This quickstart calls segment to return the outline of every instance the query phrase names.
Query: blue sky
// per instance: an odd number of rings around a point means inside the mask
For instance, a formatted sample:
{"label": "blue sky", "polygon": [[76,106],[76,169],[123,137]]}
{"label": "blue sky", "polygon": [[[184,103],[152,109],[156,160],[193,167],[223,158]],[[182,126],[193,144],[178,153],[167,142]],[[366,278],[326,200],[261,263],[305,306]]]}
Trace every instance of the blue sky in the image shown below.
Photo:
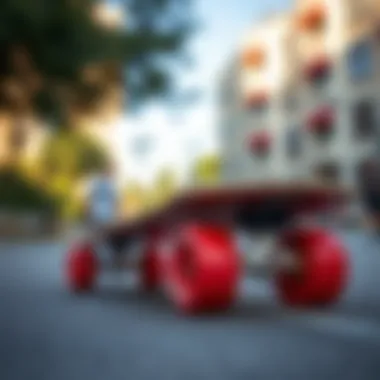
{"label": "blue sky", "polygon": [[[200,90],[202,95],[199,101],[179,111],[173,119],[172,109],[161,106],[147,108],[140,120],[132,122],[136,126],[130,129],[132,135],[137,129],[150,131],[156,140],[156,159],[151,160],[157,167],[170,163],[176,166],[181,170],[197,155],[217,150],[217,141],[215,137],[217,126],[217,112],[215,94],[221,72],[225,66],[235,53],[244,32],[265,16],[291,8],[293,0],[194,0],[195,17],[200,24],[200,28],[192,38],[189,44],[189,51],[194,63],[178,78],[185,87],[196,88]],[[151,167],[145,170],[142,166],[134,171],[139,172],[154,172],[155,168]]]}
{"label": "blue sky", "polygon": [[290,8],[293,0],[195,0],[195,4],[196,14],[203,25],[202,29],[194,36],[195,41],[194,46],[195,57],[196,63],[193,68],[193,72],[194,78],[198,77],[198,81],[202,84],[209,82],[210,75],[221,68],[228,58],[232,56],[242,35],[250,26],[254,24],[266,15],[286,9]]}
{"label": "blue sky", "polygon": [[[199,103],[187,110],[183,116],[189,122],[196,119],[190,115],[195,111],[200,119],[202,114],[212,130],[217,126],[215,97],[220,73],[225,67],[235,54],[243,34],[253,25],[267,15],[291,8],[293,0],[194,0],[196,16],[201,24],[201,28],[192,39],[190,46],[190,50],[194,58],[194,65],[183,79],[187,83],[200,89],[203,94]],[[185,117],[189,112],[189,118]]]}

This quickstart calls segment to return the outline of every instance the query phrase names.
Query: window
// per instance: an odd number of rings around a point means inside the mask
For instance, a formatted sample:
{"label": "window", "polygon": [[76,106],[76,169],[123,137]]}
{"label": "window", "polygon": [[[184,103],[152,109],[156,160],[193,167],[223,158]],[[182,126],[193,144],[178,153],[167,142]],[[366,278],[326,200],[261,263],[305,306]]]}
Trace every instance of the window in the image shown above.
{"label": "window", "polygon": [[325,93],[330,80],[330,74],[326,72],[326,73],[319,75],[312,79],[311,82],[312,88],[317,91],[322,91]]}
{"label": "window", "polygon": [[348,66],[351,79],[356,81],[361,80],[369,79],[373,73],[374,69],[374,61],[372,45],[370,40],[363,40],[355,45],[351,48],[348,54]]}
{"label": "window", "polygon": [[368,160],[364,160],[366,159],[363,160],[357,164],[356,171],[356,179],[358,182],[359,183],[363,183],[365,178],[366,178],[368,171]]}
{"label": "window", "polygon": [[369,156],[360,161],[356,167],[356,178],[359,184],[365,185],[370,185],[378,183],[379,177],[379,163],[378,157],[374,156]]}
{"label": "window", "polygon": [[368,100],[364,100],[355,105],[353,111],[353,116],[354,134],[355,138],[365,139],[374,137],[376,130],[376,110],[372,101]]}
{"label": "window", "polygon": [[301,153],[301,137],[300,132],[298,128],[291,128],[286,134],[285,136],[286,150],[288,157],[294,159],[299,157]]}
{"label": "window", "polygon": [[261,105],[257,105],[250,107],[249,111],[252,116],[253,117],[257,118],[261,118],[266,117],[269,107],[267,104],[259,104]]}
{"label": "window", "polygon": [[295,95],[291,94],[286,94],[288,95],[285,95],[284,103],[285,109],[289,112],[293,112],[297,110],[298,102],[297,103],[297,98]]}
{"label": "window", "polygon": [[339,180],[340,172],[339,167],[337,164],[333,163],[324,163],[315,167],[315,176],[319,179],[325,181],[331,181],[336,182]]}
{"label": "window", "polygon": [[233,178],[237,173],[241,172],[241,166],[238,161],[235,157],[227,157],[229,158],[225,158],[222,164],[222,169],[226,175],[230,178],[232,177]]}

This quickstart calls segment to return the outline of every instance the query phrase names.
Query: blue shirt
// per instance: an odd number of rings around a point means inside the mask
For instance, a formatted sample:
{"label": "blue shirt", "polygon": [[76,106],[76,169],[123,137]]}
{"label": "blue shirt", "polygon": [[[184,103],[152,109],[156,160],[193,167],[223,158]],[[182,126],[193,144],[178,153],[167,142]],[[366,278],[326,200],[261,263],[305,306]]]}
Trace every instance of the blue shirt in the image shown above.
{"label": "blue shirt", "polygon": [[116,216],[117,206],[117,192],[115,186],[110,179],[106,178],[97,178],[91,185],[89,193],[90,214],[93,221],[100,223],[108,223],[113,221]]}

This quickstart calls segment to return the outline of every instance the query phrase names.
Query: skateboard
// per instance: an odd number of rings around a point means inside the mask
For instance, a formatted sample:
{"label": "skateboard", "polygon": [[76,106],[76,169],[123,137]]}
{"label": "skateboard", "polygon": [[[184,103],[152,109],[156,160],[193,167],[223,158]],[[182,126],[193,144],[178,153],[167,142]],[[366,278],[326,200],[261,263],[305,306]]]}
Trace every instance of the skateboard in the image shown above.
{"label": "skateboard", "polygon": [[[330,228],[318,222],[320,215],[327,219],[346,207],[350,198],[349,192],[342,187],[318,183],[304,182],[280,183],[273,182],[262,184],[246,184],[216,188],[189,189],[176,197],[170,204],[158,211],[135,220],[110,226],[102,231],[104,238],[111,242],[113,254],[120,255],[128,263],[132,246],[140,243],[136,268],[141,288],[148,292],[161,291],[179,311],[186,313],[197,313],[223,310],[232,307],[238,297],[241,280],[254,272],[271,276],[279,301],[289,306],[300,307],[311,307],[335,303],[342,294],[349,280],[349,256],[343,244]],[[82,292],[93,290],[103,268],[92,240],[88,239],[75,244],[67,253],[64,274],[70,289]]]}

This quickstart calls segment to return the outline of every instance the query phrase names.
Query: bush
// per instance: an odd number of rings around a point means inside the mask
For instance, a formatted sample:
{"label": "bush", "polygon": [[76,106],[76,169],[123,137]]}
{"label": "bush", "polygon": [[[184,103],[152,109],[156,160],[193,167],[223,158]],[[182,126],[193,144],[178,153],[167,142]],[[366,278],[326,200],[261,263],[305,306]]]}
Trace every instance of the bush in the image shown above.
{"label": "bush", "polygon": [[57,200],[42,188],[25,177],[15,169],[7,168],[0,170],[0,210],[15,212],[42,212],[50,215],[56,213],[58,205]]}

